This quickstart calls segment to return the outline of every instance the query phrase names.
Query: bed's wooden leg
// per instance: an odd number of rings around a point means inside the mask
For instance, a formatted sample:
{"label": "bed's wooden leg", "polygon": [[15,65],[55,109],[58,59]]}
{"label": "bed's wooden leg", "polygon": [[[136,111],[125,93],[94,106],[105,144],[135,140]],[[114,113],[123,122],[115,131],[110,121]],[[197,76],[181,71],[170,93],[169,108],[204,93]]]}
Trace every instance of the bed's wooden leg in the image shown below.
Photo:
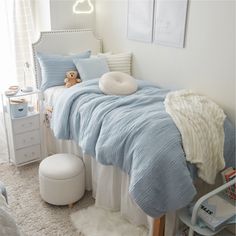
{"label": "bed's wooden leg", "polygon": [[165,216],[160,217],[162,218],[158,218],[154,220],[153,231],[153,236],[164,236],[165,226]]}

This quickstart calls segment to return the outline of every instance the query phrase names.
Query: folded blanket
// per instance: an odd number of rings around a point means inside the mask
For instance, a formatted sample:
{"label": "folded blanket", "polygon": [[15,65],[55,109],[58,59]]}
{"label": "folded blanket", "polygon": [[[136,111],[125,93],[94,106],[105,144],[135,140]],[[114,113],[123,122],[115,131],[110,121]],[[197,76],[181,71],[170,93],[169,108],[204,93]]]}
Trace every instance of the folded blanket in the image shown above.
{"label": "folded blanket", "polygon": [[205,96],[197,94],[188,90],[180,90],[168,94],[165,100],[166,111],[170,114],[181,133],[184,150],[188,161],[197,165],[198,169],[198,176],[208,183],[210,184],[214,184],[217,173],[225,167],[224,154],[224,121],[226,116],[221,108],[216,104]]}

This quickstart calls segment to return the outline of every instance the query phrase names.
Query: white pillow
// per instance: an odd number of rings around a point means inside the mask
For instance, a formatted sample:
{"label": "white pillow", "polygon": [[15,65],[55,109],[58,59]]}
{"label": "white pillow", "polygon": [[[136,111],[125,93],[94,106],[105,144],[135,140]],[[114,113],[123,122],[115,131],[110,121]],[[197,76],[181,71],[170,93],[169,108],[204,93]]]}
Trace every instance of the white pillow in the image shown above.
{"label": "white pillow", "polygon": [[104,57],[108,60],[107,61],[110,71],[117,71],[129,74],[130,75],[131,75],[131,71],[132,57],[132,53],[118,53],[120,54],[102,55],[97,55],[100,57]]}
{"label": "white pillow", "polygon": [[111,95],[128,95],[133,93],[137,91],[138,87],[137,81],[131,76],[126,73],[114,71],[113,72],[109,72],[104,74],[103,75],[99,80],[99,87],[104,94]]}

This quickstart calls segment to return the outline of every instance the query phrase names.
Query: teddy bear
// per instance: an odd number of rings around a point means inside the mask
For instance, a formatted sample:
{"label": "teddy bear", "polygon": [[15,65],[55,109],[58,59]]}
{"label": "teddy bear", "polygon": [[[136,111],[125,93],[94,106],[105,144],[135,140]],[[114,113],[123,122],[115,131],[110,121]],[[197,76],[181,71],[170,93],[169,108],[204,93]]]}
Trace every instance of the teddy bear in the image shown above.
{"label": "teddy bear", "polygon": [[77,71],[68,71],[66,74],[66,78],[64,79],[65,85],[65,87],[69,88],[70,87],[76,84],[76,83],[80,83],[81,81],[78,77],[77,79],[78,74]]}

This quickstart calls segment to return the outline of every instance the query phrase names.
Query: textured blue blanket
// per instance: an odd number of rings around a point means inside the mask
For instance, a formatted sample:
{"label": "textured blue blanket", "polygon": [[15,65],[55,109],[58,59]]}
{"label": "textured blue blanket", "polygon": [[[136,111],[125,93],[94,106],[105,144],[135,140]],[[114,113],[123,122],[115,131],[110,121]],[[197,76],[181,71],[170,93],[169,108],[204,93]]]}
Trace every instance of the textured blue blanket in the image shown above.
{"label": "textured blue blanket", "polygon": [[171,118],[165,111],[163,102],[168,90],[160,89],[154,85],[144,81],[138,81],[139,88],[137,92],[128,96],[116,96],[104,95],[100,90],[98,86],[98,79],[93,79],[74,86],[64,92],[60,97],[55,105],[52,118],[51,126],[56,137],[60,139],[74,139],[81,147],[85,153],[91,155],[99,162],[105,165],[113,165],[118,167],[130,175],[130,180],[129,193],[142,210],[152,217],[158,217],[168,211],[172,211],[187,205],[195,195],[196,191],[193,185],[191,177],[186,164],[185,155],[181,143],[181,136],[177,128]]}

